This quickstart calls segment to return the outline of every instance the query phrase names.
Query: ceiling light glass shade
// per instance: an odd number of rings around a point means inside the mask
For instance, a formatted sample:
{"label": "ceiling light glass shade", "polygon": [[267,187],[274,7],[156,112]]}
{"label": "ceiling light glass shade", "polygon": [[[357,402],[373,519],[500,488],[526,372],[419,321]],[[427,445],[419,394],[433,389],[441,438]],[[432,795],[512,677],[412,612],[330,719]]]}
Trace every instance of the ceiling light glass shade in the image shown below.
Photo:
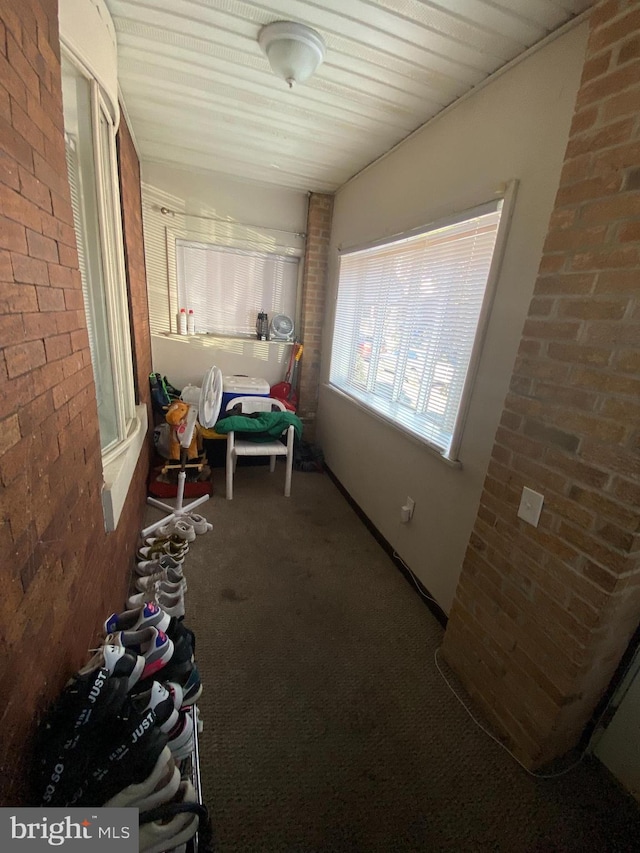
{"label": "ceiling light glass shade", "polygon": [[304,25],[292,22],[279,21],[264,26],[260,31],[258,38],[259,45],[267,57],[274,73],[286,81],[291,89],[295,82],[300,84],[312,76],[324,59],[325,51],[325,43],[316,31]]}

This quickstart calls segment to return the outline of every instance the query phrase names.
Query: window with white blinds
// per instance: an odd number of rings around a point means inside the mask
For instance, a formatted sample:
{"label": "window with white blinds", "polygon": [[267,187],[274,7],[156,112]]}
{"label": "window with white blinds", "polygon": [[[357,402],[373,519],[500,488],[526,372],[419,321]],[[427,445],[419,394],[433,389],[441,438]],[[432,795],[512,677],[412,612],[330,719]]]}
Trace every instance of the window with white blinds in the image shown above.
{"label": "window with white blinds", "polygon": [[134,425],[135,405],[131,348],[122,238],[119,228],[120,209],[115,158],[115,128],[102,99],[99,84],[78,66],[71,55],[63,50],[61,66],[67,169],[92,365],[95,383],[101,444],[104,462],[121,453]]}
{"label": "window with white blinds", "polygon": [[455,458],[472,354],[481,330],[483,311],[503,202],[492,202],[423,231],[341,255],[329,383],[438,450],[445,458]]}
{"label": "window with white blinds", "polygon": [[255,336],[257,313],[266,310],[270,319],[276,314],[284,314],[295,319],[299,257],[275,254],[179,239],[176,242],[176,255],[178,302],[180,308],[194,309],[196,332],[200,332],[234,336]]}

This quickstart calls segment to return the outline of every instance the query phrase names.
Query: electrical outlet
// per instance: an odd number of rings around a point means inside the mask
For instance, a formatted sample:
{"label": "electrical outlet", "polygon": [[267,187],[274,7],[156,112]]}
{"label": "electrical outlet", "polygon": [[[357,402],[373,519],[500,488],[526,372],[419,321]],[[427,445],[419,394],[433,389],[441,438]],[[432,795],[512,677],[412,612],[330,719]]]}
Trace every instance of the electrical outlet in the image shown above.
{"label": "electrical outlet", "polygon": [[405,504],[409,511],[409,518],[410,520],[413,516],[414,511],[415,507],[415,501],[411,497],[407,497]]}
{"label": "electrical outlet", "polygon": [[526,522],[537,528],[543,505],[544,496],[524,486],[522,493],[521,500],[517,515]]}

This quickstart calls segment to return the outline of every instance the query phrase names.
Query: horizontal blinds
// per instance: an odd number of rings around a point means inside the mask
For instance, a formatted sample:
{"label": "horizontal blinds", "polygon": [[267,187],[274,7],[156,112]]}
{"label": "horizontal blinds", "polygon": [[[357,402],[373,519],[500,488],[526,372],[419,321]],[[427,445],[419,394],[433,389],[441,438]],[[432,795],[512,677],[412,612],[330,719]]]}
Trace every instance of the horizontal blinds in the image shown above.
{"label": "horizontal blinds", "polygon": [[500,217],[500,201],[488,211],[451,224],[385,244],[345,254],[341,258],[330,376],[330,382],[427,441],[446,455],[450,448],[486,288]]}
{"label": "horizontal blinds", "polygon": [[194,310],[197,331],[238,336],[255,335],[256,314],[264,309],[270,317],[279,313],[295,318],[298,271],[298,258],[190,241],[176,240],[176,257],[179,306]]}

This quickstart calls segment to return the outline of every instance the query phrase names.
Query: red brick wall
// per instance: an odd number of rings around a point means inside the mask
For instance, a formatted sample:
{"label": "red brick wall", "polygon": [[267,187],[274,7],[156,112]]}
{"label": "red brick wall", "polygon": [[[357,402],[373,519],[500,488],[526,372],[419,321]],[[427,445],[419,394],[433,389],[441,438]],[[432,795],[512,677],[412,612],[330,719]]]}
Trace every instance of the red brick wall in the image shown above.
{"label": "red brick wall", "polygon": [[[0,600],[0,680],[4,689],[0,723],[0,804],[22,801],[29,740],[38,716],[77,667],[84,663],[99,634],[101,622],[115,609],[122,607],[143,510],[148,452],[142,454],[117,532],[105,535],[100,494],[102,475],[96,404],[65,161],[56,2],[52,0],[0,0],[0,533],[2,588]],[[125,188],[125,222],[130,257],[141,250],[139,187]],[[148,332],[139,334],[137,318],[135,341],[139,376],[149,371]],[[144,268],[137,260],[130,270],[132,301],[143,306]],[[127,145],[122,177],[133,180],[138,166]]]}
{"label": "red brick wall", "polygon": [[[444,642],[444,654],[487,715],[522,760],[530,766],[539,765],[574,746],[608,684],[640,617],[639,505],[640,501],[640,140],[640,3],[609,0],[598,4],[591,15],[589,43],[557,197],[518,356]],[[546,503],[537,529],[515,517],[524,485],[544,494]]]}
{"label": "red brick wall", "polygon": [[329,244],[333,206],[333,196],[328,194],[311,193],[309,199],[306,245],[304,263],[301,339],[304,345],[304,351],[299,366],[299,399],[300,403],[298,413],[303,420],[306,440],[313,440],[315,432],[315,420],[317,411],[323,320],[327,285]]}

